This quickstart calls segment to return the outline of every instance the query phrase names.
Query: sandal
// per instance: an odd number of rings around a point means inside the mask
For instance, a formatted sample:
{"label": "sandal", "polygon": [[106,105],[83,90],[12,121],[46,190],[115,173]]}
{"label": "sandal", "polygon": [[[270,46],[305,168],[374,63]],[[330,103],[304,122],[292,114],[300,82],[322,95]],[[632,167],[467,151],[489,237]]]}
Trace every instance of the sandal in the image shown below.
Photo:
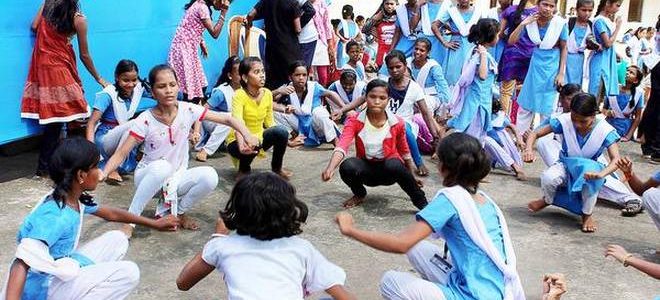
{"label": "sandal", "polygon": [[640,200],[631,200],[627,202],[626,202],[624,207],[621,211],[622,216],[627,217],[631,217],[636,215],[642,212],[643,208],[642,203]]}

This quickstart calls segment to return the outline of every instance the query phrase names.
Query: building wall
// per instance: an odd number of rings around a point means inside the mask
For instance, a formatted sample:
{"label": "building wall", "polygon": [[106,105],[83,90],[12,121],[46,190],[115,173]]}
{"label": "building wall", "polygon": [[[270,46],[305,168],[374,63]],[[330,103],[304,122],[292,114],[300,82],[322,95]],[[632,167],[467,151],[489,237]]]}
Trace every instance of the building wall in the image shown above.
{"label": "building wall", "polygon": [[[624,22],[623,27],[623,32],[631,28],[636,28],[640,26],[650,27],[654,27],[656,23],[658,16],[660,13],[660,1],[656,0],[643,0],[642,15],[641,22],[628,22],[628,13],[630,4],[630,0],[623,0],[620,10],[617,14],[622,16]],[[559,0],[562,2],[566,3],[566,11],[567,13],[570,7],[575,7],[576,0]],[[595,15],[595,10],[601,0],[594,0],[595,4],[594,13]]]}

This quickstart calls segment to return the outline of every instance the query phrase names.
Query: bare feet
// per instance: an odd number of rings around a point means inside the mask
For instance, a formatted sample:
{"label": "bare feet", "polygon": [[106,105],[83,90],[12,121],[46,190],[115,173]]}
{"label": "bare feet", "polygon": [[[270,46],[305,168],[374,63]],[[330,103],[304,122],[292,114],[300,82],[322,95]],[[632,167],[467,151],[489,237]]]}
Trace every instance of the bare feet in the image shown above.
{"label": "bare feet", "polygon": [[420,176],[425,177],[429,175],[429,171],[424,164],[421,164],[418,168],[416,173]]}
{"label": "bare feet", "polygon": [[295,148],[303,147],[304,143],[305,136],[301,135],[299,135],[294,138],[288,140],[288,147]]}
{"label": "bare feet", "polygon": [[127,237],[129,240],[132,236],[132,232],[133,234],[134,227],[129,224],[124,224],[119,230],[124,233]]}
{"label": "bare feet", "polygon": [[180,223],[182,228],[195,231],[199,229],[199,226],[197,222],[192,218],[184,214],[179,214],[178,219],[179,217]]}
{"label": "bare feet", "polygon": [[117,171],[114,171],[108,175],[106,179],[106,183],[110,185],[122,185],[120,184],[124,181],[123,180],[121,176]]}
{"label": "bare feet", "polygon": [[527,179],[526,175],[524,171],[521,167],[516,164],[513,164],[512,167],[516,175],[517,180],[522,181],[526,181]]}
{"label": "bare feet", "polygon": [[206,162],[207,160],[208,155],[202,148],[197,154],[195,158],[196,160],[202,162]]}
{"label": "bare feet", "polygon": [[582,218],[582,232],[588,233],[592,233],[596,231],[597,228],[596,223],[594,219],[591,215],[583,215]]}
{"label": "bare feet", "polygon": [[293,172],[289,170],[282,168],[281,170],[277,171],[273,171],[273,172],[281,177],[286,180],[289,181],[292,176],[293,176]]}
{"label": "bare feet", "polygon": [[541,198],[530,202],[528,204],[528,210],[533,213],[535,213],[543,209],[549,205],[543,200],[545,199]]}
{"label": "bare feet", "polygon": [[345,208],[352,208],[360,205],[364,202],[365,198],[364,197],[352,196],[352,197],[342,203],[342,206]]}

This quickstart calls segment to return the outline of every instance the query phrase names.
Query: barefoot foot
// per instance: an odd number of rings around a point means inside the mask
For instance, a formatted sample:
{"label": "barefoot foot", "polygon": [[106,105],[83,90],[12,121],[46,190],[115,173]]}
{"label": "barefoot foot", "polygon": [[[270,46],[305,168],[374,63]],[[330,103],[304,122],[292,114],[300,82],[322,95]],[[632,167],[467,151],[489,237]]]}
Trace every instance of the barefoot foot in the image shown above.
{"label": "barefoot foot", "polygon": [[514,169],[516,175],[516,179],[520,181],[526,181],[527,179],[526,174],[523,170],[523,169],[517,166],[515,166]]}
{"label": "barefoot foot", "polygon": [[583,215],[582,218],[582,232],[588,233],[592,233],[596,231],[597,228],[596,223],[594,219],[591,215]]}
{"label": "barefoot foot", "polygon": [[123,180],[121,176],[117,171],[114,171],[108,175],[106,179],[106,183],[107,183],[110,185],[122,185],[120,184],[124,181]]}
{"label": "barefoot foot", "polygon": [[179,217],[180,223],[182,228],[195,231],[199,229],[199,225],[196,220],[184,214],[179,214],[178,219]]}
{"label": "barefoot foot", "polygon": [[421,164],[418,168],[416,173],[420,176],[425,177],[429,175],[429,171],[425,165],[423,164]]}
{"label": "barefoot foot", "polygon": [[273,171],[273,172],[281,177],[286,180],[289,181],[292,176],[293,176],[293,172],[289,170],[282,168],[281,170],[277,171]]}
{"label": "barefoot foot", "polygon": [[535,213],[539,211],[548,206],[548,205],[544,200],[543,198],[529,202],[528,205],[528,210],[533,213]]}
{"label": "barefoot foot", "polygon": [[205,150],[200,150],[197,154],[195,158],[198,161],[202,162],[206,162],[208,157],[208,155]]}
{"label": "barefoot foot", "polygon": [[352,208],[360,205],[364,202],[365,198],[364,197],[352,196],[352,197],[342,203],[342,206],[345,208]]}

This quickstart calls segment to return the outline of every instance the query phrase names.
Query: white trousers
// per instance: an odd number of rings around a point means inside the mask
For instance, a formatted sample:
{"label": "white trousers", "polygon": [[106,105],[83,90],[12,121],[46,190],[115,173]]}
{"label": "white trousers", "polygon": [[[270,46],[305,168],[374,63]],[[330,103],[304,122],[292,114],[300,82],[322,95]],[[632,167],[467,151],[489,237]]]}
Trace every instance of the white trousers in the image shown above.
{"label": "white trousers", "polygon": [[490,154],[496,167],[510,172],[513,171],[512,165],[513,165],[517,162],[513,159],[511,151],[519,151],[516,149],[506,149],[503,147],[495,140],[489,136],[484,136],[485,143],[484,147],[486,152]]}
{"label": "white trousers", "polygon": [[128,238],[123,232],[115,230],[106,233],[89,242],[79,249],[80,253],[93,260],[96,264],[81,268],[79,274],[75,279],[65,282],[54,277],[48,288],[48,299],[59,300],[109,300],[124,299],[137,287],[140,277],[139,267],[135,263],[128,261],[121,261],[128,249]]}
{"label": "white trousers", "polygon": [[410,263],[422,278],[417,277],[407,272],[388,271],[384,274],[380,284],[380,292],[384,299],[391,300],[444,300],[445,296],[436,283],[445,284],[448,276],[430,261],[436,255],[442,256],[442,249],[429,241],[423,240],[413,247],[406,255]]}
{"label": "white trousers", "polygon": [[[545,202],[552,205],[557,189],[561,187],[566,187],[568,176],[566,172],[565,166],[562,162],[557,162],[544,171],[541,176],[541,187]],[[586,215],[591,215],[595,206],[598,195],[597,193],[591,196],[587,195],[586,189],[583,189],[582,194],[582,212]]]}
{"label": "white trousers", "polygon": [[643,205],[647,212],[654,222],[659,231],[660,229],[660,188],[651,188],[643,193]]}
{"label": "white trousers", "polygon": [[[335,123],[330,119],[330,115],[325,107],[320,106],[312,109],[312,128],[318,137],[322,137],[329,142],[337,138],[337,128]],[[295,114],[287,114],[280,112],[274,112],[274,120],[280,125],[285,127],[288,132],[299,132],[299,120]]]}
{"label": "white trousers", "polygon": [[[605,178],[605,183],[598,194],[598,198],[612,202],[620,206],[625,206],[626,203],[632,200],[635,201],[641,201],[640,197],[633,192],[622,182],[612,175],[610,175]],[[561,148],[560,142],[554,139],[552,135],[547,135],[537,140],[536,147],[546,166],[551,166],[560,160],[559,159]]]}
{"label": "white trousers", "polygon": [[[169,162],[162,160],[158,160],[135,170],[135,179],[136,191],[128,211],[139,216],[146,205],[161,189],[163,185],[176,171]],[[185,170],[181,176],[178,187],[177,192],[179,198],[178,205],[178,213],[182,214],[189,210],[193,205],[208,195],[214,190],[218,183],[218,176],[216,171],[210,166],[202,166]]]}
{"label": "white trousers", "polygon": [[[525,132],[530,129],[536,113],[529,111],[526,110],[519,106],[517,114],[516,127],[517,129],[521,134]],[[542,122],[550,116],[546,115],[542,115],[541,113],[540,117],[541,116],[540,122]]]}
{"label": "white trousers", "polygon": [[[196,147],[196,150],[203,150],[209,155],[213,155],[218,149],[225,140],[229,134],[231,130],[229,126],[209,121],[202,121],[202,127],[205,133],[209,135],[209,138],[203,146]],[[225,114],[231,115],[228,113],[220,113]]]}
{"label": "white trousers", "polygon": [[131,120],[123,124],[118,125],[110,130],[103,136],[102,141],[102,146],[104,151],[109,157],[112,156],[117,149],[127,138],[129,134],[129,130],[135,120]]}

